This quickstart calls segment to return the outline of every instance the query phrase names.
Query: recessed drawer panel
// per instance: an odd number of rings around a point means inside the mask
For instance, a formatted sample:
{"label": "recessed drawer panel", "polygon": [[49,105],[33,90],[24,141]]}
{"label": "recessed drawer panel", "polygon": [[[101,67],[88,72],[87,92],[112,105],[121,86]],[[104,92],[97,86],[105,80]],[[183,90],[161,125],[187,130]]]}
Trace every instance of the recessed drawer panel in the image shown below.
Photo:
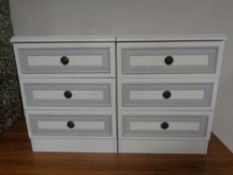
{"label": "recessed drawer panel", "polygon": [[32,114],[28,116],[30,124],[31,132],[32,136],[112,136],[112,116],[96,115],[83,115],[77,114],[73,115],[69,114],[65,115],[57,114],[46,114],[48,115],[42,114]]}
{"label": "recessed drawer panel", "polygon": [[146,115],[146,114],[141,116],[137,115],[138,116],[130,115],[123,115],[122,118],[122,137],[203,137],[207,135],[208,121],[208,116],[206,115],[201,116],[199,115],[193,115],[189,114],[181,116],[177,115]]}
{"label": "recessed drawer panel", "polygon": [[165,81],[161,82],[156,82],[153,80],[150,81],[146,80],[136,80],[128,82],[122,80],[120,84],[121,92],[119,100],[120,106],[123,108],[152,108],[167,107],[176,108],[180,107],[184,108],[191,107],[212,107],[212,99],[214,84],[213,82],[178,82],[180,81],[174,82]]}
{"label": "recessed drawer panel", "polygon": [[114,65],[115,61],[114,50],[114,43],[78,43],[68,44],[70,43],[56,44],[51,43],[37,44],[34,43],[29,45],[25,44],[19,44],[17,48],[17,57],[20,68],[22,74],[79,74],[83,75],[87,74],[95,74],[96,76],[106,74],[110,75],[114,75]]}
{"label": "recessed drawer panel", "polygon": [[217,61],[219,53],[219,44],[208,43],[204,42],[198,43],[200,44],[185,42],[187,43],[154,43],[146,42],[148,43],[141,42],[137,43],[122,43],[118,44],[118,49],[119,63],[118,67],[120,68],[119,72],[124,75],[131,74],[199,74],[216,73],[217,69]]}
{"label": "recessed drawer panel", "polygon": [[23,86],[23,90],[25,98],[25,103],[27,107],[114,107],[115,93],[114,81],[106,79],[100,80],[73,80],[63,81],[56,80],[58,81],[52,80],[54,81],[48,82],[51,80],[39,79],[41,80],[37,80],[33,81],[24,82],[22,86]]}

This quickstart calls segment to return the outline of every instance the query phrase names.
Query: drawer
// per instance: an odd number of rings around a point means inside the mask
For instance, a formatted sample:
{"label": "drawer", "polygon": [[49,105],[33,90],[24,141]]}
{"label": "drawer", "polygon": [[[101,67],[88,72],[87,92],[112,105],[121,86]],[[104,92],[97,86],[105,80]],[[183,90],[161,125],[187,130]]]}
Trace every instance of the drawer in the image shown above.
{"label": "drawer", "polygon": [[190,80],[185,79],[181,80],[181,79],[160,80],[148,79],[142,80],[120,80],[118,84],[119,84],[119,88],[120,92],[118,98],[119,96],[119,107],[122,108],[136,109],[147,108],[184,108],[213,108],[213,100],[216,98],[212,96],[216,90],[213,81],[192,79]]}
{"label": "drawer", "polygon": [[56,79],[22,79],[21,84],[23,97],[26,108],[31,107],[37,108],[38,107],[48,108],[53,107],[63,107],[84,108],[97,108],[101,107],[110,108],[115,108],[115,80],[107,79]]}
{"label": "drawer", "polygon": [[45,43],[15,44],[15,49],[18,67],[22,75],[33,74],[51,74],[63,74],[64,77],[67,74],[75,74],[75,76],[96,76],[94,77],[103,76],[115,76],[115,58],[114,43],[92,43],[87,42],[83,43]]}
{"label": "drawer", "polygon": [[76,113],[78,114],[29,114],[28,117],[28,121],[30,126],[30,130],[31,136],[72,136],[89,137],[93,136],[100,137],[109,137],[113,135],[112,132],[112,116],[110,115],[88,114],[82,114]]}
{"label": "drawer", "polygon": [[124,42],[118,44],[118,65],[119,71],[120,76],[138,74],[214,74],[218,71],[217,67],[219,56],[221,56],[222,50],[222,42]]}
{"label": "drawer", "polygon": [[127,137],[189,137],[187,138],[194,137],[207,137],[209,114],[196,114],[188,113],[180,115],[175,112],[172,114],[158,114],[155,112],[150,114],[146,113],[141,115],[137,113],[131,114],[122,114],[120,117],[120,125],[122,125],[122,130],[120,134],[122,138]]}

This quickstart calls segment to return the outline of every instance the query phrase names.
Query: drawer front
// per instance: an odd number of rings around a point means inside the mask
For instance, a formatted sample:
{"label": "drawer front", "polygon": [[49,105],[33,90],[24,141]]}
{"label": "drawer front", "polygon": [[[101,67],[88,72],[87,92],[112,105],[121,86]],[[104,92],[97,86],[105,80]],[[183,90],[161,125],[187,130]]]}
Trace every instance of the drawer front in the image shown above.
{"label": "drawer front", "polygon": [[190,83],[180,82],[168,83],[170,82],[162,83],[151,83],[147,81],[139,82],[140,81],[135,81],[130,83],[124,82],[123,81],[120,85],[121,90],[119,101],[123,103],[119,105],[123,108],[140,108],[140,107],[144,108],[149,107],[147,108],[170,107],[174,108],[181,107],[212,107],[212,99],[213,89],[214,83],[212,82],[204,83],[206,82],[200,82]]}
{"label": "drawer front", "polygon": [[217,61],[219,53],[219,46],[211,44],[201,43],[199,45],[191,43],[155,43],[120,43],[118,50],[118,55],[120,59],[118,67],[121,68],[120,73],[124,75],[125,74],[173,74],[197,74],[216,73],[217,65]]}
{"label": "drawer front", "polygon": [[54,115],[54,114],[32,114],[28,116],[31,130],[31,135],[34,136],[112,136],[112,116],[96,115],[83,115],[75,114],[71,115],[71,114],[64,115],[58,114]]}
{"label": "drawer front", "polygon": [[31,81],[23,82],[23,91],[25,103],[27,107],[98,107],[105,107],[109,108],[111,107],[115,107],[114,103],[115,99],[115,85],[114,81],[110,80],[85,80],[87,81],[81,80],[71,80],[63,82],[58,80],[51,83],[49,83],[49,79],[45,80],[45,79],[40,80],[36,79],[37,80]]}
{"label": "drawer front", "polygon": [[201,116],[199,115],[193,115],[187,114],[189,115],[182,115],[184,116],[176,115],[141,115],[143,116],[136,115],[138,116],[130,115],[123,115],[122,118],[122,137],[204,137],[207,135],[208,123],[208,116],[206,115]]}
{"label": "drawer front", "polygon": [[59,44],[45,44],[29,44],[31,45],[23,44],[19,44],[18,48],[16,45],[17,51],[18,62],[22,74],[85,74],[114,74],[114,66],[115,62],[114,51],[114,43],[89,43]]}

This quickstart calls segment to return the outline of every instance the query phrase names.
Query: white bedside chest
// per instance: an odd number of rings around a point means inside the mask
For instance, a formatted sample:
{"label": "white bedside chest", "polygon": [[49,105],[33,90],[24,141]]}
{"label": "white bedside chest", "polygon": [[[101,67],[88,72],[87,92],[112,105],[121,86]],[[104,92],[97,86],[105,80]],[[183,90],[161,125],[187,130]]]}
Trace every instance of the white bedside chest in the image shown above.
{"label": "white bedside chest", "polygon": [[226,37],[218,35],[187,35],[181,36],[168,35],[164,36],[147,36],[143,37],[133,36],[62,36],[14,37],[13,40],[23,101],[28,130],[34,151],[66,151],[89,152],[99,152],[182,153],[206,153],[210,136],[213,118],[219,78],[223,54],[224,41]]}
{"label": "white bedside chest", "polygon": [[115,37],[110,36],[98,37],[73,37],[15,37],[12,39],[14,46],[23,101],[29,134],[32,144],[33,151],[68,151],[91,152],[117,152],[116,125],[116,96],[115,55]]}
{"label": "white bedside chest", "polygon": [[150,36],[144,37],[128,36],[117,36],[117,43],[118,71],[118,102],[119,152],[142,152],[149,153],[153,152],[164,153],[206,153],[210,136],[213,118],[213,114],[216,98],[219,74],[220,74],[223,52],[224,41],[225,37],[221,36],[199,36],[195,35],[183,36]]}

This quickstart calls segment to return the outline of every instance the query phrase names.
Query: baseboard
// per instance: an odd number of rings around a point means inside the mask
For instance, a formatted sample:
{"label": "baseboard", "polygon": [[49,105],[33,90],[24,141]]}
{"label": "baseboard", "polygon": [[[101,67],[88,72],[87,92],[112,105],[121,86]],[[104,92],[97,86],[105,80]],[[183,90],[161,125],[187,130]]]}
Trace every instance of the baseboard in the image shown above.
{"label": "baseboard", "polygon": [[123,139],[119,140],[119,152],[122,153],[170,153],[189,154],[206,154],[207,152],[208,144],[208,140],[149,140],[129,139]]}
{"label": "baseboard", "polygon": [[117,145],[116,140],[112,139],[64,139],[38,138],[33,138],[32,140],[31,138],[32,148],[34,152],[37,152],[110,152],[109,153],[118,151],[117,150]]}

